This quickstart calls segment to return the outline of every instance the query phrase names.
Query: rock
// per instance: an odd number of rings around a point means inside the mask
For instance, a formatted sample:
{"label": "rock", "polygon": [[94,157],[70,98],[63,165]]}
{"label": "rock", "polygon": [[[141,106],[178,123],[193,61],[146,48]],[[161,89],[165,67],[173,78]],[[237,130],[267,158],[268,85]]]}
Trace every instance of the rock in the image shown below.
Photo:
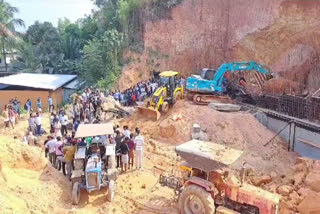
{"label": "rock", "polygon": [[301,184],[304,180],[305,176],[305,173],[303,172],[298,172],[300,173],[296,173],[294,176],[294,185],[297,186]]}
{"label": "rock", "polygon": [[267,190],[270,192],[275,193],[276,193],[277,186],[275,185],[277,184],[270,184],[272,185],[268,186]]}
{"label": "rock", "polygon": [[294,205],[298,205],[301,201],[301,199],[298,193],[294,191],[289,195],[289,199],[291,200]]}
{"label": "rock", "polygon": [[312,194],[308,194],[303,200],[297,208],[300,214],[320,214],[320,193],[314,193]]}
{"label": "rock", "polygon": [[308,166],[304,163],[298,163],[300,164],[296,164],[295,167],[295,172],[300,172],[307,171],[308,170]]}
{"label": "rock", "polygon": [[144,183],[141,187],[142,189],[146,189],[146,185]]}
{"label": "rock", "polygon": [[291,214],[290,207],[288,204],[289,203],[287,203],[282,200],[281,200],[279,204],[279,213],[284,214]]}
{"label": "rock", "polygon": [[241,106],[233,104],[225,103],[219,103],[211,102],[208,106],[213,109],[219,111],[229,112],[233,112],[240,111],[241,107]]}
{"label": "rock", "polygon": [[278,193],[283,196],[289,196],[292,191],[293,193],[293,189],[294,190],[292,186],[287,185],[283,185],[279,187],[278,186],[277,191]]}
{"label": "rock", "polygon": [[270,174],[271,178],[274,178],[278,176],[279,175],[275,172],[271,172]]}
{"label": "rock", "polygon": [[305,184],[312,190],[316,192],[320,192],[320,174],[318,173],[310,172],[307,176],[305,180]]}
{"label": "rock", "polygon": [[318,160],[313,160],[312,169],[312,171],[319,172],[320,172],[320,161]]}
{"label": "rock", "polygon": [[303,163],[303,164],[307,164],[310,159],[303,157],[297,157],[296,160],[296,165]]}
{"label": "rock", "polygon": [[264,184],[270,183],[272,180],[271,176],[264,175],[262,176],[256,177],[252,177],[251,180],[252,184],[256,186],[260,186]]}

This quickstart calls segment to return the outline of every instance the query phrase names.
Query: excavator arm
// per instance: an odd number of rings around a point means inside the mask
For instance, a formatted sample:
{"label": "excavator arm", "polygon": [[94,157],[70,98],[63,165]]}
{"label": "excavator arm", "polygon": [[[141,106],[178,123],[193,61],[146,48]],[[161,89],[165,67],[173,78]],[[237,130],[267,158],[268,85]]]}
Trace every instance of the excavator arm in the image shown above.
{"label": "excavator arm", "polygon": [[[248,62],[235,62],[222,64],[219,68],[215,71],[211,69],[204,69],[201,76],[195,75],[190,76],[187,80],[186,89],[188,92],[188,97],[198,104],[207,104],[216,99],[220,97],[222,98],[226,98],[225,101],[228,101],[227,97],[221,96],[227,93],[238,94],[233,91],[237,91],[237,86],[230,85],[229,81],[228,87],[224,84],[227,72],[233,73],[237,71],[254,71],[255,78],[260,88],[262,88],[263,83],[268,79],[268,75],[271,74],[267,68],[261,64],[256,63],[253,61]],[[211,72],[209,76],[209,72]]]}
{"label": "excavator arm", "polygon": [[[240,62],[226,63],[221,65],[218,69],[213,79],[213,80],[215,83],[216,84],[215,87],[218,91],[222,91],[222,85],[224,76],[226,72],[244,71],[253,70],[261,74],[266,75],[270,74],[269,72],[263,65],[255,63],[256,62],[251,61],[249,62]],[[256,78],[259,84],[260,85],[261,85],[264,78],[263,76],[259,75],[257,75]]]}

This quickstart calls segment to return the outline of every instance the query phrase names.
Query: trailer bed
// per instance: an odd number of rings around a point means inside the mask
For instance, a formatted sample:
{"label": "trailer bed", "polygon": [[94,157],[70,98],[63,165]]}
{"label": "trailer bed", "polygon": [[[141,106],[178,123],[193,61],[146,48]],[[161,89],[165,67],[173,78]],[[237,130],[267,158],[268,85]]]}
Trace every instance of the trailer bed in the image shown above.
{"label": "trailer bed", "polygon": [[206,171],[210,171],[215,170],[219,168],[228,166],[232,164],[237,161],[244,152],[226,146],[214,143],[197,140],[192,140],[176,147],[176,153],[184,159],[195,167]]}

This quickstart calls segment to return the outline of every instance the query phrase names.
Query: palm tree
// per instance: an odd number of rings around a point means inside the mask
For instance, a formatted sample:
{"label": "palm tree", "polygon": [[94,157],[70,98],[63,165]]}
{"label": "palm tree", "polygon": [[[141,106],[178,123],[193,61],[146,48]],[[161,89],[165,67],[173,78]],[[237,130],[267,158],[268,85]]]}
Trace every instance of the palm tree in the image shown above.
{"label": "palm tree", "polygon": [[14,43],[17,37],[15,36],[16,34],[15,26],[20,26],[24,27],[24,21],[21,19],[14,18],[15,14],[19,12],[18,8],[12,6],[8,3],[3,0],[0,0],[0,35],[2,47],[2,54],[4,58],[5,68],[6,73],[8,69],[8,66],[6,60],[6,54],[7,56],[6,48],[11,48]]}

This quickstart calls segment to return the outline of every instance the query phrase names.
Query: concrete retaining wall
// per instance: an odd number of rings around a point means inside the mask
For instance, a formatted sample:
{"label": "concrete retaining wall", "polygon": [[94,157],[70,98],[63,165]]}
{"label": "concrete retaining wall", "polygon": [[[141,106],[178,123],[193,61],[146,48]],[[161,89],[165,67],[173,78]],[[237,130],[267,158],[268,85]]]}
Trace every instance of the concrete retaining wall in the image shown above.
{"label": "concrete retaining wall", "polygon": [[259,122],[269,129],[277,133],[282,129],[284,130],[278,135],[281,137],[290,145],[290,150],[296,152],[303,157],[307,157],[315,159],[320,159],[320,132],[315,130],[311,130],[300,125],[294,122],[289,123],[289,122],[284,120],[271,117],[266,114],[262,112],[257,112],[255,115]]}

